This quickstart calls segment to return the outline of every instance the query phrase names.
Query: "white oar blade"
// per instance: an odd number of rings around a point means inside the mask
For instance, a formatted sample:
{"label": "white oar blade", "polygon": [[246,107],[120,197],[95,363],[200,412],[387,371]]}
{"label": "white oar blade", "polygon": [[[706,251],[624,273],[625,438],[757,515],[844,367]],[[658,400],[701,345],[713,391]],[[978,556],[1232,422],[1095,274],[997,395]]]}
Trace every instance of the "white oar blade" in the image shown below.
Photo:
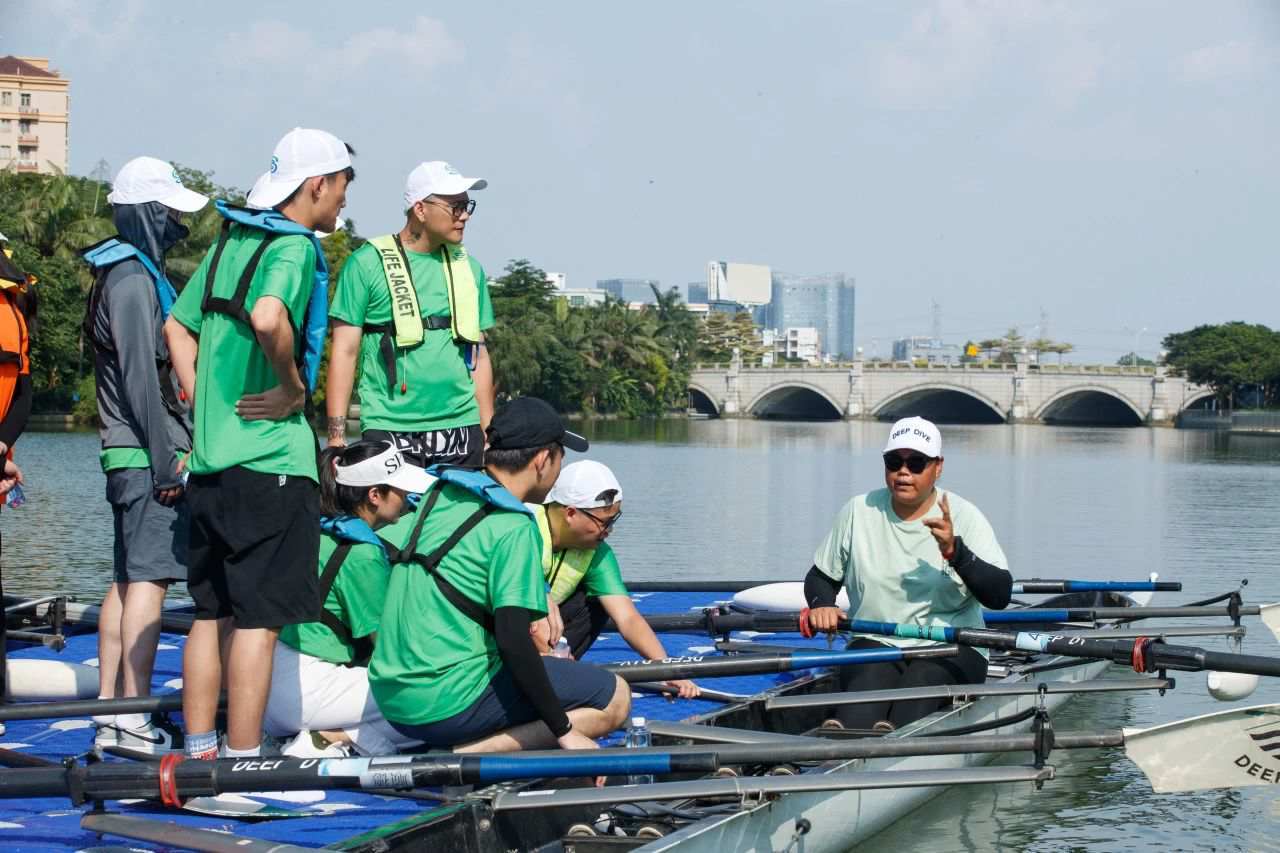
{"label": "white oar blade", "polygon": [[1210,714],[1146,729],[1124,729],[1126,753],[1150,780],[1154,791],[1161,793],[1280,784],[1280,705],[1261,705]]}
{"label": "white oar blade", "polygon": [[1274,604],[1263,605],[1259,608],[1262,621],[1272,632],[1278,642],[1280,642],[1280,603],[1272,603]]}

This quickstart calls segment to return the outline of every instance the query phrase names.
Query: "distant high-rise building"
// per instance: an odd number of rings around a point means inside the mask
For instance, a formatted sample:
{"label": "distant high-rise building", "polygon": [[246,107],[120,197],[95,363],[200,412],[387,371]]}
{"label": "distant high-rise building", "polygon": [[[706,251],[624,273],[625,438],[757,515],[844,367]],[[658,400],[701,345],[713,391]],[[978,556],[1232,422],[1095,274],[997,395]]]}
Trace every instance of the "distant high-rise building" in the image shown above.
{"label": "distant high-rise building", "polygon": [[50,69],[48,58],[10,56],[0,57],[0,168],[11,168],[21,172],[36,172],[48,174],[66,174],[69,166],[69,81]]}
{"label": "distant high-rise building", "polygon": [[654,304],[656,300],[652,289],[656,287],[662,293],[661,284],[657,280],[616,278],[597,281],[597,288],[607,292],[627,303],[637,303]]}
{"label": "distant high-rise building", "polygon": [[824,354],[836,359],[851,360],[854,356],[855,283],[842,273],[819,275],[797,275],[775,272],[772,276],[772,297],[769,304],[759,308],[754,312],[756,323],[783,333],[786,329],[811,327],[817,329]]}
{"label": "distant high-rise building", "polygon": [[769,266],[721,261],[712,261],[708,263],[707,284],[707,296],[710,301],[731,301],[746,306],[763,304],[770,301],[771,291],[770,278],[771,274]]}
{"label": "distant high-rise building", "polygon": [[704,304],[708,302],[708,289],[706,284],[702,282],[690,282],[687,287],[687,297],[686,302],[690,304]]}
{"label": "distant high-rise building", "polygon": [[894,361],[909,362],[924,360],[930,363],[959,363],[960,356],[963,354],[960,346],[946,344],[938,337],[915,336],[893,340],[892,357]]}

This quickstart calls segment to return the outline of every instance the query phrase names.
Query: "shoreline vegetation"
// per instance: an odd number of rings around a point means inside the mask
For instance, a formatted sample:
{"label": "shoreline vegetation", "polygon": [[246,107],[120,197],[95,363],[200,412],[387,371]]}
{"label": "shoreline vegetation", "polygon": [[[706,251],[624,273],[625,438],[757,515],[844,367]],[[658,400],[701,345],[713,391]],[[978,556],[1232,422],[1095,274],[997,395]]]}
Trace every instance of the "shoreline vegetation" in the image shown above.
{"label": "shoreline vegetation", "polygon": [[[675,288],[654,291],[654,303],[635,310],[612,296],[600,304],[573,308],[537,265],[517,258],[489,280],[497,325],[487,334],[500,396],[539,396],[568,416],[615,418],[662,417],[686,413],[688,378],[694,364],[730,362],[736,349],[745,364],[758,361],[762,351],[749,314],[711,313],[704,321],[689,310]],[[114,234],[106,181],[83,177],[0,171],[0,229],[8,238],[19,268],[38,277],[39,314],[32,339],[33,414],[40,423],[92,424],[96,418],[92,352],[81,336],[86,294],[93,280],[79,250]],[[1280,333],[1259,324],[1232,322],[1172,333],[1163,339],[1169,369],[1215,389],[1218,410],[1280,407]],[[166,275],[181,290],[216,237],[222,220],[212,205],[184,218],[192,233],[166,256]],[[1038,340],[1025,343],[1013,328],[1003,338],[967,343],[965,361],[1012,359],[1019,345],[1061,357],[1072,345]],[[334,287],[345,259],[366,240],[350,219],[340,231],[322,241]],[[213,173],[177,165],[183,184],[196,191],[237,204],[244,203],[244,191],[215,183]],[[322,412],[327,350],[315,396],[316,409]],[[1120,359],[1137,366],[1136,355]]]}

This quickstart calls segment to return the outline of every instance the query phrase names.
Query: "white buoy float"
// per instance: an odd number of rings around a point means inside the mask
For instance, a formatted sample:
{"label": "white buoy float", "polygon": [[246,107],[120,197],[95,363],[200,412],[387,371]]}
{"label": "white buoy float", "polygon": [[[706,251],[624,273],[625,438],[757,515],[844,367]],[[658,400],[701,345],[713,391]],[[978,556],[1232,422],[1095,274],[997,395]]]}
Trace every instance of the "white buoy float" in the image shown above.
{"label": "white buoy float", "polygon": [[96,698],[99,691],[99,673],[98,668],[82,664],[43,659],[7,658],[6,699],[16,701],[55,701]]}
{"label": "white buoy float", "polygon": [[[804,583],[799,581],[766,584],[749,588],[734,594],[733,606],[740,610],[760,612],[797,611],[804,609],[807,605],[804,595]],[[837,606],[847,611],[849,607],[848,590],[841,588],[837,598]]]}

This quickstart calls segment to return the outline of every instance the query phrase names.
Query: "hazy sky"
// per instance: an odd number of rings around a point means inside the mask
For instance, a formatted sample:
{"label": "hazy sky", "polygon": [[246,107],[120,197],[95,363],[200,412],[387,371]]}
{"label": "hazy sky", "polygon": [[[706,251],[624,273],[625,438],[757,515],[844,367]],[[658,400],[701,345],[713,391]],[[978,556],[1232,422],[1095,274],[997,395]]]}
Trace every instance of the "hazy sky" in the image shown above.
{"label": "hazy sky", "polygon": [[1280,326],[1278,207],[1280,196],[1280,4],[1269,2],[816,2],[476,3],[223,2],[208,4],[119,0],[1,0],[0,53],[46,56],[72,81],[71,168],[77,175],[145,153],[215,172],[218,182],[247,188],[266,167],[277,138],[296,124],[329,129],[356,147],[358,175],[346,212],[367,236],[399,226],[404,176],[421,159],[444,159],[490,182],[468,231],[468,249],[493,273],[522,256],[582,287],[611,276],[653,277],[671,286],[704,279],[708,259],[756,262],[797,273],[842,271],[857,278],[857,344],[887,356],[892,337],[929,332],[936,298],[947,338],[990,337],[1015,324],[1030,336],[1046,311],[1052,337],[1074,342],[1085,358],[1110,361],[1130,350],[1141,327],[1140,351],[1151,356],[1163,334],[1204,322],[1244,319]]}

